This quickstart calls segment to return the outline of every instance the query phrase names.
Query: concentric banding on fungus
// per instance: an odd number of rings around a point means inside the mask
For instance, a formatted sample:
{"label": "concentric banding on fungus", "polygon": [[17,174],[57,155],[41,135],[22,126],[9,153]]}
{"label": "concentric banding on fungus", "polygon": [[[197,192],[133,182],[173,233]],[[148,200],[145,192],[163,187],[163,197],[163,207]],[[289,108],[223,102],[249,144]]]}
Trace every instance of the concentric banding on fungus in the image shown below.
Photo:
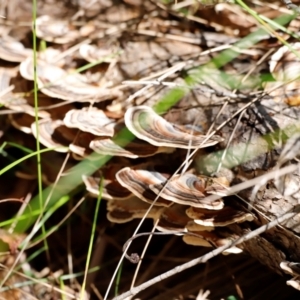
{"label": "concentric banding on fungus", "polygon": [[7,61],[14,62],[20,62],[24,61],[27,57],[32,56],[32,50],[28,48],[25,48],[24,45],[13,38],[9,36],[2,36],[0,39],[0,58]]}
{"label": "concentric banding on fungus", "polygon": [[155,205],[168,207],[173,203],[163,198],[159,197],[149,189],[149,184],[155,184],[164,182],[167,180],[168,176],[159,172],[154,169],[154,167],[141,165],[143,166],[139,167],[132,168],[128,167],[124,168],[117,173],[116,177],[120,184],[129,190],[135,195],[144,201],[151,204],[155,201],[155,204]]}
{"label": "concentric banding on fungus", "polygon": [[[35,112],[34,107],[30,105],[26,99],[16,94],[10,93],[0,98],[0,103],[6,107],[14,111],[25,113],[31,116],[35,116]],[[50,113],[45,110],[43,110],[39,109],[37,113],[40,118],[48,118],[50,117]],[[42,104],[38,104],[41,105],[42,107]]]}
{"label": "concentric banding on fungus", "polygon": [[124,119],[127,127],[135,136],[152,144],[158,146],[174,147],[188,149],[202,148],[215,145],[224,139],[216,135],[206,140],[206,136],[195,132],[191,133],[191,131],[183,127],[168,122],[164,119],[154,112],[152,108],[145,106],[136,106],[128,109],[125,114]]}
{"label": "concentric banding on fungus", "polygon": [[198,177],[192,174],[187,173],[182,175],[174,175],[164,186],[160,183],[156,184],[152,184],[148,187],[156,194],[160,194],[163,198],[173,202],[185,205],[196,207],[209,209],[214,210],[218,210],[222,209],[224,205],[222,199],[212,200],[207,200],[205,199],[207,195],[205,190],[206,186],[206,182],[204,178]]}
{"label": "concentric banding on fungus", "polygon": [[67,112],[63,121],[67,127],[72,128],[77,128],[83,131],[88,132],[97,136],[107,136],[111,137],[115,134],[114,129],[116,124],[113,120],[108,118],[103,111],[95,108],[83,108],[81,109],[73,109]]}
{"label": "concentric banding on fungus", "polygon": [[186,210],[186,213],[192,220],[193,218],[195,223],[204,226],[216,226],[214,227],[222,226],[226,226],[235,223],[239,223],[247,221],[254,221],[254,216],[250,213],[246,212],[242,210],[238,210],[228,206],[227,206],[219,210],[211,210],[199,208],[191,207]]}
{"label": "concentric banding on fungus", "polygon": [[54,19],[48,15],[44,15],[36,18],[36,35],[40,38],[46,41],[61,44],[69,43],[77,39],[80,35],[78,30],[74,29],[72,25],[68,22],[64,20]]}
{"label": "concentric banding on fungus", "polygon": [[107,208],[108,211],[107,216],[108,220],[114,223],[125,223],[137,218],[144,218],[142,217],[157,219],[161,213],[162,207],[153,206],[150,211],[147,215],[145,215],[151,205],[142,201],[136,197],[133,197],[125,201],[121,200],[116,200],[108,201]]}
{"label": "concentric banding on fungus", "polygon": [[149,144],[141,140],[135,140],[126,144],[126,142],[118,139],[118,143],[110,138],[98,138],[93,140],[90,144],[90,148],[96,152],[103,155],[120,156],[131,158],[147,157],[152,156],[159,153],[170,153],[174,151],[174,148],[162,147],[157,147]]}
{"label": "concentric banding on fungus", "polygon": [[[63,100],[83,102],[89,102],[93,101],[97,102],[117,98],[123,93],[116,89],[109,89],[87,83],[85,78],[83,75],[76,73],[70,73],[57,66],[38,60],[37,69],[37,80],[39,89],[46,95]],[[33,80],[33,75],[31,69],[33,67],[32,58],[28,58],[20,64],[20,72],[23,77],[28,80]]]}
{"label": "concentric banding on fungus", "polygon": [[[76,130],[68,128],[65,126],[62,120],[44,119],[40,120],[38,125],[39,127],[39,140],[41,144],[48,148],[55,148],[54,150],[58,152],[68,152],[68,147],[70,143],[75,139],[76,135]],[[35,138],[37,138],[37,132],[36,125],[34,122],[31,127],[32,132]]]}

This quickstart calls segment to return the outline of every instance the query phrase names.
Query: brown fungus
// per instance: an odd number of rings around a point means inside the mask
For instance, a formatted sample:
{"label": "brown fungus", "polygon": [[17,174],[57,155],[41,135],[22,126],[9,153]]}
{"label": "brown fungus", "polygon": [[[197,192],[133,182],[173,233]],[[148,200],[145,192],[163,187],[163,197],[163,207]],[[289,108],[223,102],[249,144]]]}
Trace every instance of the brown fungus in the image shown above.
{"label": "brown fungus", "polygon": [[85,132],[93,134],[97,136],[105,136],[112,137],[114,134],[114,128],[116,124],[113,120],[108,118],[103,111],[96,108],[83,108],[81,109],[73,109],[67,112],[63,121],[67,127],[72,128],[77,128]]}
{"label": "brown fungus", "polygon": [[153,191],[149,189],[149,185],[157,183],[165,182],[172,174],[163,174],[155,169],[155,167],[150,165],[142,165],[132,168],[128,167],[124,168],[117,173],[116,177],[120,184],[125,187],[142,200],[146,202],[152,204],[155,200],[155,205],[168,207],[173,203],[161,197],[157,197],[157,196]]}
{"label": "brown fungus", "polygon": [[[38,86],[42,93],[51,97],[69,101],[69,100],[81,102],[88,102],[95,101],[97,102],[117,98],[123,94],[117,89],[110,89],[87,83],[86,77],[78,73],[69,73],[63,69],[53,64],[48,63],[38,59],[37,70],[37,80]],[[31,70],[33,67],[33,62],[31,56],[20,64],[20,74],[26,79],[33,80],[33,74]]]}
{"label": "brown fungus", "polygon": [[82,44],[79,49],[79,54],[86,60],[91,63],[97,62],[98,61],[102,61],[106,63],[109,63],[113,61],[114,57],[114,49],[105,48],[101,48],[94,45]]}
{"label": "brown fungus", "polygon": [[232,240],[237,238],[237,236],[233,234],[229,234],[228,237],[224,237],[219,234],[218,231],[214,230],[216,231],[190,231],[195,235],[188,235],[188,234],[183,236],[183,241],[188,244],[191,245],[209,247],[221,247],[227,245],[229,246],[229,247],[229,248],[224,251],[223,254],[231,254],[229,253],[237,254],[242,252],[242,249],[239,248],[235,246],[234,247],[230,247],[231,242],[232,244]]}
{"label": "brown fungus", "polygon": [[214,210],[218,210],[223,208],[224,204],[222,199],[212,200],[207,200],[205,199],[207,195],[206,190],[206,178],[200,177],[194,176],[196,175],[185,173],[187,174],[173,176],[165,185],[164,183],[152,184],[150,185],[150,189],[156,194],[160,194],[163,198],[176,203],[185,205],[189,205],[195,207],[204,208]]}
{"label": "brown fungus", "polygon": [[223,140],[221,137],[215,135],[208,139],[204,135],[194,131],[189,130],[181,126],[170,123],[156,113],[155,113],[153,109],[147,106],[136,106],[128,109],[125,114],[124,118],[127,128],[137,137],[148,142],[153,145],[178,148],[191,149],[208,147],[216,144]]}
{"label": "brown fungus", "polygon": [[[43,119],[38,122],[39,130],[39,139],[40,143],[49,148],[55,148],[54,150],[58,152],[68,152],[68,147],[71,142],[75,139],[76,135],[76,130],[68,128],[65,126],[62,120]],[[37,138],[37,126],[34,122],[31,126],[33,135]]]}
{"label": "brown fungus", "polygon": [[[136,218],[143,218],[151,205],[142,201],[136,197],[133,197],[125,201],[121,200],[116,200],[108,201],[107,208],[108,211],[107,216],[108,220],[114,223],[125,223],[130,221]],[[146,216],[147,218],[151,218],[156,219],[160,216],[162,209],[161,207],[154,206]]]}
{"label": "brown fungus", "polygon": [[164,232],[173,231],[178,231],[182,232],[187,230],[186,229],[187,224],[192,220],[186,215],[185,211],[185,207],[181,205],[177,204],[174,204],[169,207],[164,209],[159,218],[159,221],[156,227],[159,230]]}
{"label": "brown fungus", "polygon": [[170,153],[174,151],[174,149],[166,147],[158,147],[150,145],[142,140],[136,139],[130,142],[123,140],[118,139],[118,142],[110,138],[97,138],[92,140],[89,147],[97,153],[105,155],[120,156],[131,158],[147,157],[152,156],[159,153]]}
{"label": "brown fungus", "polygon": [[75,40],[80,36],[79,31],[74,28],[70,23],[64,20],[55,19],[48,15],[44,15],[36,18],[36,35],[40,38],[46,41],[61,44],[65,44],[71,42]]}
{"label": "brown fungus", "polygon": [[14,38],[7,35],[5,35],[0,37],[0,58],[7,61],[14,62],[21,62],[27,58],[28,57],[33,55],[33,53],[31,49],[25,48],[23,44],[14,39]]}
{"label": "brown fungus", "polygon": [[204,226],[226,226],[235,223],[239,223],[247,221],[254,221],[254,216],[250,213],[227,206],[219,210],[211,210],[199,208],[191,207],[186,210],[187,215],[192,219],[194,219],[194,223]]}

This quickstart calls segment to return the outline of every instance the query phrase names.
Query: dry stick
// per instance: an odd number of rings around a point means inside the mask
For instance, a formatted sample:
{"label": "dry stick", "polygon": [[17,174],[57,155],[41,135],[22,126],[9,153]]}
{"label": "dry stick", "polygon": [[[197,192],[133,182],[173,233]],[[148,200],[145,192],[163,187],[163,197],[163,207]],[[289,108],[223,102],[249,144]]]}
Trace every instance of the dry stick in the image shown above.
{"label": "dry stick", "polygon": [[22,204],[15,217],[15,219],[13,223],[11,224],[9,229],[8,230],[9,233],[12,234],[15,228],[15,227],[19,220],[18,219],[23,213],[27,206],[31,207],[30,206],[30,200],[32,199],[32,195],[36,186],[35,184],[28,193],[25,198]]}
{"label": "dry stick", "polygon": [[[133,288],[139,271],[142,261],[143,258],[153,236],[151,233],[148,237],[147,241],[144,247],[142,254],[141,253],[140,259],[136,268],[130,288]],[[157,219],[153,227],[151,232],[153,233],[155,230],[160,219]]]}
{"label": "dry stick", "polygon": [[[233,131],[230,136],[229,140],[223,153],[219,164],[216,172],[217,173],[219,172],[222,166],[222,163],[228,151],[231,140],[232,141],[234,134],[241,119],[246,110],[245,110],[241,112],[233,130]],[[243,83],[257,67],[272,53],[273,49],[271,49],[261,57],[261,59],[256,63],[255,64],[244,77],[242,80]],[[234,93],[236,92],[235,90]]]}
{"label": "dry stick", "polygon": [[[63,289],[58,288],[51,283],[48,283],[45,278],[41,280],[42,279],[35,278],[32,276],[27,275],[22,272],[20,272],[13,270],[13,274],[25,278],[29,281],[33,282],[36,284],[42,285],[44,286],[53,292],[53,291],[57,292],[61,294],[63,299],[64,298],[66,297],[69,299],[73,299],[77,300],[78,298],[74,294],[67,291],[61,290]],[[2,264],[0,264],[0,270],[7,270],[8,272],[8,267]],[[11,286],[6,286],[0,291],[7,291],[7,290],[11,289]],[[19,299],[29,299],[27,298],[19,297],[21,298]],[[19,283],[15,283],[16,286]],[[19,291],[22,292],[21,288]]]}
{"label": "dry stick", "polygon": [[[164,72],[161,71],[153,75],[161,75],[156,79],[155,80],[156,84],[161,84],[161,81],[180,70],[186,66],[186,62],[181,62],[173,66],[168,69],[163,71]],[[136,97],[142,94],[147,90],[153,86],[154,84],[150,82],[151,83],[145,83],[148,84],[133,94],[129,96],[127,100],[125,101],[131,103]],[[136,80],[136,84],[143,84],[143,82],[137,81]],[[125,84],[129,81],[123,81],[122,84]],[[148,76],[146,79],[149,78]],[[144,80],[143,78],[142,81]]]}
{"label": "dry stick", "polygon": [[[225,126],[226,124],[232,120],[244,110],[265,96],[264,92],[261,96],[254,99],[249,102],[243,107],[240,109],[229,118],[225,121],[215,130],[204,139],[203,143],[204,143],[219,130]],[[110,291],[113,281],[114,280],[122,262],[131,243],[130,241],[127,246],[123,253],[113,274],[105,295],[103,300],[106,300]],[[145,219],[154,205],[156,201],[159,197],[166,186],[167,185],[165,185],[155,199],[146,212],[143,218],[142,218],[137,226],[136,230],[134,231],[133,236],[137,233]],[[173,176],[179,172],[179,171],[190,158],[195,154],[198,149],[195,149],[186,160],[186,161],[181,164],[181,165],[174,174]],[[214,196],[218,198],[213,199],[215,200],[219,198],[220,197],[215,195],[210,196],[205,199],[212,199],[210,198]]]}
{"label": "dry stick", "polygon": [[233,241],[230,245],[226,245],[216,249],[198,258],[194,259],[189,262],[176,267],[156,277],[137,287],[133,288],[129,291],[118,296],[112,299],[117,300],[122,300],[128,298],[126,297],[131,297],[137,294],[143,290],[161,281],[181,272],[198,264],[203,263],[216,256],[220,254],[227,249],[234,246],[247,241],[264,232],[278,225],[278,224],[294,217],[300,212],[300,205],[297,205],[293,210],[289,212],[284,214],[273,221],[258,228]]}
{"label": "dry stick", "polygon": [[[104,298],[104,300],[108,299],[107,298],[112,285],[113,281],[114,280],[122,262],[131,243],[131,240],[127,245],[119,261],[114,273],[113,274],[105,295]],[[160,196],[164,189],[165,189],[166,186],[166,184],[158,194],[155,199],[146,212],[143,217],[140,221],[135,230],[133,234],[133,238],[135,236],[140,228],[146,217],[155,204],[157,200]],[[206,137],[203,141],[202,144],[206,142],[216,131],[214,131],[214,132],[207,136]],[[184,166],[185,162],[183,162],[179,168],[176,171],[171,178],[178,173],[180,169]],[[191,155],[190,155],[189,159],[195,154],[198,149],[195,149]],[[221,123],[225,125],[227,122],[228,121],[223,121],[225,122]],[[252,102],[253,101],[249,102],[252,103]],[[234,113],[233,117],[235,115]]]}
{"label": "dry stick", "polygon": [[162,260],[166,253],[173,245],[176,240],[176,237],[174,236],[170,239],[168,243],[164,245],[164,247],[160,253],[156,256],[155,255],[155,260],[153,260],[151,264],[138,279],[137,282],[137,284],[141,284],[143,282],[147,279],[149,274],[155,269],[157,264]]}
{"label": "dry stick", "polygon": [[[204,139],[203,143],[204,143],[214,134],[229,122],[235,117],[242,111],[260,99],[260,97],[254,99],[247,104],[242,108],[235,113],[228,119],[221,124],[220,126]],[[108,295],[112,285],[113,281],[122,262],[131,243],[130,241],[125,249],[121,257],[113,275],[112,276],[111,280],[105,294],[104,299],[105,300],[108,298]],[[136,235],[142,224],[152,208],[154,206],[155,202],[159,197],[166,186],[167,185],[165,185],[155,199],[146,212],[143,218],[142,218],[137,226],[136,230],[134,231],[133,236]],[[178,173],[178,172],[193,155],[195,154],[198,149],[195,149],[190,155],[181,165],[174,174],[173,176]]]}

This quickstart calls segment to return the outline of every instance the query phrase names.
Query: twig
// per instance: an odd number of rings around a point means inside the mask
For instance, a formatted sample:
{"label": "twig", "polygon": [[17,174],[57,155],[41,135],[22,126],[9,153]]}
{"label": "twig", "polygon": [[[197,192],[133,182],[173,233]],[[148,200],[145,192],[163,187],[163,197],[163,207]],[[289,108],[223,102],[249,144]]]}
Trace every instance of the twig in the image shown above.
{"label": "twig", "polygon": [[133,288],[129,291],[118,296],[112,299],[117,300],[122,300],[128,298],[126,297],[131,297],[137,294],[143,290],[161,281],[181,272],[198,264],[203,263],[216,256],[220,254],[227,249],[234,246],[247,241],[264,232],[278,225],[278,224],[296,216],[300,211],[300,204],[291,211],[284,214],[273,221],[258,228],[233,241],[233,242],[228,245],[223,246],[212,251],[198,258],[194,259],[189,262],[176,267],[144,283],[137,287]]}

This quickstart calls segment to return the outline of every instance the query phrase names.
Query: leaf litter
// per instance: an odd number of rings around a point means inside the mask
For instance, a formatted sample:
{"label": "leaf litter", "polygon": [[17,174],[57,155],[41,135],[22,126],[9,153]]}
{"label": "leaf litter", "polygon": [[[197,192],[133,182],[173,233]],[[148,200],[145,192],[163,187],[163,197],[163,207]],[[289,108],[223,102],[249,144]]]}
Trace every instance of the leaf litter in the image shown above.
{"label": "leaf litter", "polygon": [[[101,196],[107,201],[102,206],[97,225],[97,241],[94,246],[90,268],[96,267],[97,271],[87,274],[85,294],[81,299],[101,299],[108,289],[116,263],[120,258],[123,244],[133,235],[131,251],[141,253],[145,241],[141,238],[134,239],[133,233],[140,219],[149,218],[142,225],[142,232],[151,232],[153,224],[162,236],[154,236],[142,261],[137,285],[207,252],[206,248],[228,246],[224,253],[246,253],[216,258],[205,265],[177,274],[138,294],[140,299],[196,299],[210,297],[216,300],[234,294],[242,299],[297,295],[296,290],[285,287],[285,281],[276,275],[290,274],[287,284],[299,290],[298,272],[295,268],[300,259],[298,214],[261,235],[231,247],[231,242],[298,207],[299,198],[298,144],[293,142],[299,139],[299,106],[297,75],[291,75],[299,63],[298,45],[295,41],[299,20],[289,9],[298,11],[297,1],[287,2],[247,1],[248,5],[261,17],[261,23],[240,5],[225,1],[183,1],[179,2],[147,1],[52,1],[39,1],[36,29],[39,45],[37,56],[37,78],[39,106],[36,113],[33,103],[33,65],[31,1],[23,1],[20,5],[15,1],[3,2],[0,13],[6,17],[0,20],[1,144],[1,169],[24,156],[24,150],[34,151],[36,137],[44,148],[55,148],[42,154],[42,179],[44,188],[71,175],[79,161],[95,164],[92,152],[112,157],[106,166],[94,172],[88,170],[82,175],[81,185],[69,187],[69,202],[52,215],[45,228],[52,228],[72,212],[68,220],[47,238],[48,251],[36,255],[42,244],[27,247],[25,259],[18,250],[28,232],[19,233],[3,225],[0,236],[8,251],[1,260],[1,297],[8,299],[79,299],[84,266],[95,202],[92,198]],[[37,192],[36,161],[31,158],[5,172],[0,178],[0,195],[2,200],[0,214],[1,222],[5,222],[30,203],[24,200],[34,198]],[[155,106],[173,88],[185,91],[179,102],[167,111],[155,112]],[[129,291],[134,265],[124,262],[118,293]],[[265,24],[266,18],[279,20],[283,13],[291,17],[284,32]],[[132,141],[116,138],[125,127],[137,137]],[[253,187],[232,192],[233,187],[251,181]],[[82,199],[85,203],[73,212],[72,207]],[[36,256],[30,263],[25,260],[32,255]],[[37,112],[39,120],[37,125],[33,117]],[[18,205],[8,199],[20,199]],[[17,283],[30,282],[20,288]],[[98,190],[103,177],[103,190]],[[283,173],[290,166],[293,172]],[[282,39],[289,44],[282,47]],[[266,179],[270,171],[274,176]]]}

